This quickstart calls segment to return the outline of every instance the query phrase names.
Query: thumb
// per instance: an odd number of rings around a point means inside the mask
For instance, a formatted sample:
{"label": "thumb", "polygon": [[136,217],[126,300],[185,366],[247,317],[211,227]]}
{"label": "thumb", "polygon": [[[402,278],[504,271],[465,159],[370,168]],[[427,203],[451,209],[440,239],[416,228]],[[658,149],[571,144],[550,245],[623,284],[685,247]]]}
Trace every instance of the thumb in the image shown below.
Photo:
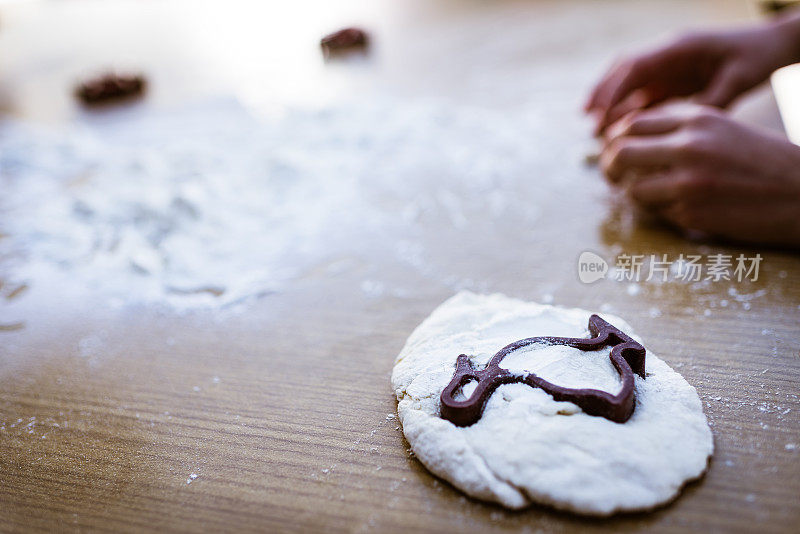
{"label": "thumb", "polygon": [[730,104],[737,96],[744,91],[741,73],[737,67],[729,65],[720,70],[714,77],[708,87],[694,99],[698,103],[723,108]]}

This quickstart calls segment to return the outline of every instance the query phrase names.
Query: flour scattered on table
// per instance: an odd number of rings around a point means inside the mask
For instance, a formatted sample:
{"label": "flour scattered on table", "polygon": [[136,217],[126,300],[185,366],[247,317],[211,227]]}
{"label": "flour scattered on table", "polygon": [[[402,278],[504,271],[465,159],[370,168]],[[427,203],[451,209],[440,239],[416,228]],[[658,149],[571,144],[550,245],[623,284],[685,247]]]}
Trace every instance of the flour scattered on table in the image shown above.
{"label": "flour scattered on table", "polygon": [[[219,105],[58,130],[7,121],[0,125],[0,190],[0,268],[5,278],[51,284],[54,289],[79,286],[126,303],[165,303],[176,308],[225,306],[271,294],[335,251],[340,257],[362,240],[373,238],[383,256],[400,255],[400,234],[412,234],[424,213],[445,213],[453,227],[464,223],[464,212],[479,212],[486,221],[505,216],[513,206],[532,212],[522,196],[506,192],[515,176],[528,176],[541,150],[529,141],[547,131],[547,121],[535,112],[512,119],[491,112],[436,105],[376,101],[344,104],[323,110],[287,110],[283,116],[255,119],[237,106]],[[379,296],[386,290],[379,281],[365,280],[361,287],[368,296]]]}
{"label": "flour scattered on table", "polygon": [[[517,340],[537,336],[588,337],[589,311],[529,303],[499,295],[482,296],[463,291],[440,306],[412,334],[395,362],[392,380],[404,433],[415,455],[429,470],[476,498],[497,502],[509,508],[523,508],[535,502],[583,514],[600,515],[651,509],[676,497],[685,483],[703,475],[713,448],[713,439],[696,390],[648,349],[645,360],[645,378],[635,377],[636,405],[632,416],[624,423],[616,423],[602,417],[589,415],[570,402],[558,402],[542,390],[520,383],[500,385],[486,403],[482,417],[471,426],[459,427],[440,416],[440,394],[453,377],[457,356],[466,353],[480,370],[498,350]],[[549,347],[511,354],[516,358],[505,367],[513,373],[531,372],[563,387],[600,389],[614,395],[621,386],[607,349],[589,353],[563,346]],[[626,322],[606,314],[603,318],[641,343]],[[465,384],[464,396],[472,394]]]}

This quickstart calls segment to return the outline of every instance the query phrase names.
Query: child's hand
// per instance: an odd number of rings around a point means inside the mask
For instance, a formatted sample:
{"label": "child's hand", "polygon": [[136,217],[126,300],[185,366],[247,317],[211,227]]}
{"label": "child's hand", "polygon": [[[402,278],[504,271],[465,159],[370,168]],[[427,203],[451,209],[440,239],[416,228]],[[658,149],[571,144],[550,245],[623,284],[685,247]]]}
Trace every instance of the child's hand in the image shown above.
{"label": "child's hand", "polygon": [[800,246],[800,148],[781,137],[737,122],[716,108],[686,103],[662,105],[651,109],[632,112],[609,128],[600,163],[611,183],[626,185],[630,196],[635,202],[683,229],[744,241]]}
{"label": "child's hand", "polygon": [[796,16],[756,27],[712,33],[694,33],[647,53],[631,56],[616,63],[593,90],[585,106],[586,111],[596,114],[598,134],[628,111],[644,108],[671,98],[693,96],[697,103],[725,107],[738,96],[762,82],[776,69],[791,63],[799,57],[800,25]]}

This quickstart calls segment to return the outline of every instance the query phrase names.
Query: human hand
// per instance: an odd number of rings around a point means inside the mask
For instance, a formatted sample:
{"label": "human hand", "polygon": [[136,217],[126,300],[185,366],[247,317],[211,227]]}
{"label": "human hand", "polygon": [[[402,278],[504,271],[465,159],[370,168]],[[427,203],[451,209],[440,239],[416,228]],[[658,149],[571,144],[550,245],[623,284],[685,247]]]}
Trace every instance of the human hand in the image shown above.
{"label": "human hand", "polygon": [[800,247],[800,147],[772,133],[739,123],[718,109],[684,102],[631,112],[609,128],[600,160],[602,169],[613,184],[624,185],[630,198],[647,211],[665,219],[679,228],[740,241]]}
{"label": "human hand", "polygon": [[585,106],[585,110],[595,115],[597,120],[596,133],[600,134],[627,112],[648,107],[671,98],[692,96],[695,102],[724,108],[737,97],[767,79],[774,70],[797,60],[800,52],[800,17],[792,16],[755,27],[717,32],[692,33],[651,51],[625,58],[617,62],[594,88]]}

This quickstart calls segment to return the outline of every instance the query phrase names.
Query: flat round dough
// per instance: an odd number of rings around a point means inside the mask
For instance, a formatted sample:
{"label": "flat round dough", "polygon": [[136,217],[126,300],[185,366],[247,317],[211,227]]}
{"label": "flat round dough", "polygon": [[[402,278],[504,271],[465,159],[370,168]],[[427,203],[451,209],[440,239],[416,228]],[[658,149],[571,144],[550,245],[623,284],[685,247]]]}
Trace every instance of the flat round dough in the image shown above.
{"label": "flat round dough", "polygon": [[[411,335],[393,367],[392,384],[398,400],[398,412],[406,438],[418,459],[433,473],[474,497],[518,509],[535,502],[583,514],[601,515],[649,509],[674,499],[686,482],[703,475],[713,450],[713,438],[696,391],[684,378],[648,350],[646,357],[646,379],[635,376],[636,409],[628,421],[620,425],[602,417],[588,415],[571,402],[558,402],[542,390],[520,383],[499,386],[487,402],[481,419],[470,427],[459,427],[440,417],[440,394],[452,378],[458,354],[468,354],[480,370],[499,349],[517,340],[535,336],[590,337],[587,326],[591,312],[529,303],[499,295],[479,295],[462,291],[438,307]],[[558,385],[575,388],[590,387],[617,394],[621,381],[609,358],[610,349],[587,353],[570,347],[543,345],[510,354],[500,365],[514,372],[532,372]],[[618,317],[602,314],[604,319],[641,343],[629,325]],[[471,387],[466,384],[463,395],[469,396]]]}

